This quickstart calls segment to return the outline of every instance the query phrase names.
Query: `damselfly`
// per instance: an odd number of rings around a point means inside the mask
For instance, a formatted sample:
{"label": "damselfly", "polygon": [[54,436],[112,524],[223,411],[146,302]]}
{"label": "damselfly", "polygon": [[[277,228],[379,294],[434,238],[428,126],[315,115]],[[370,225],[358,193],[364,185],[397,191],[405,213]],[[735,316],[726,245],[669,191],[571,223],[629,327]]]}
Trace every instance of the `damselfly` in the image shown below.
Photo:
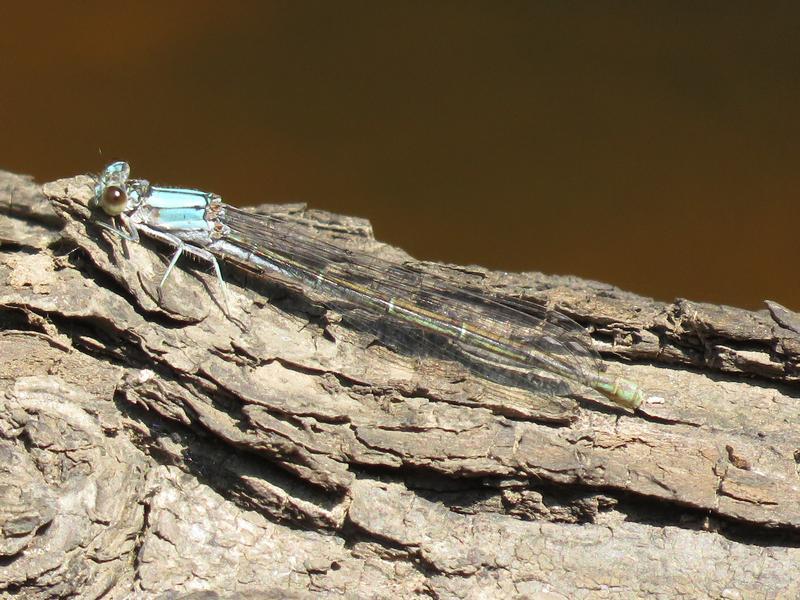
{"label": "damselfly", "polygon": [[250,212],[223,203],[219,196],[199,190],[151,185],[147,180],[130,179],[130,168],[126,162],[113,162],[97,178],[91,208],[110,217],[110,223],[98,221],[101,226],[126,240],[139,241],[141,233],[176,248],[159,285],[163,286],[181,256],[187,253],[211,264],[221,287],[227,311],[231,300],[217,259],[229,261],[268,277],[270,273],[298,283],[311,292],[319,293],[354,326],[387,332],[400,329],[438,338],[450,356],[458,356],[480,373],[502,374],[502,379],[540,392],[565,393],[577,386],[590,387],[622,407],[637,409],[647,396],[634,381],[606,375],[589,336],[579,325],[561,313],[536,304],[500,298],[398,265],[317,239],[281,217]]}

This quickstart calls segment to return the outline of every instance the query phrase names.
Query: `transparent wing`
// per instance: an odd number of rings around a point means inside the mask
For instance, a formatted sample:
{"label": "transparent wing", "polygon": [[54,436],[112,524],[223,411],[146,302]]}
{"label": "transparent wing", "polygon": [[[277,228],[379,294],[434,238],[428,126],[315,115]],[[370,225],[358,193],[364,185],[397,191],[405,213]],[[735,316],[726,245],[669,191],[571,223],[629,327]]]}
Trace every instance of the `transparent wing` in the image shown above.
{"label": "transparent wing", "polygon": [[457,362],[483,378],[502,385],[538,392],[548,395],[565,395],[575,391],[575,383],[565,378],[539,371],[527,365],[515,365],[506,361],[498,361],[496,356],[461,344],[451,338],[439,335],[434,332],[412,327],[402,320],[390,318],[376,318],[376,314],[356,308],[347,312],[346,320],[349,325],[374,336],[387,346],[403,354],[409,354],[413,356],[438,358]]}
{"label": "transparent wing", "polygon": [[[359,253],[316,239],[297,226],[277,216],[255,214],[225,205],[219,220],[231,230],[223,238],[233,249],[224,244],[215,248],[234,260],[245,262],[252,270],[254,257],[269,268],[282,273],[329,298],[326,302],[357,327],[377,333],[381,339],[389,339],[400,332],[426,331],[425,339],[439,339],[442,349],[482,375],[498,368],[519,383],[532,387],[561,378],[584,384],[599,371],[599,358],[582,328],[566,316],[535,303],[497,298],[363,253]],[[405,351],[413,351],[409,343],[403,343]]]}

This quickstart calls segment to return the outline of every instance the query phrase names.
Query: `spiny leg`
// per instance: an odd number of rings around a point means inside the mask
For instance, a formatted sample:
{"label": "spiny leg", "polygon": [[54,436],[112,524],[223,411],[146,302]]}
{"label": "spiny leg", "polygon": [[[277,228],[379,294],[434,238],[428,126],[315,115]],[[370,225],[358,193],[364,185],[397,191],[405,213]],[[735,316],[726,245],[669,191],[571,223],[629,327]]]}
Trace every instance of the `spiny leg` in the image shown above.
{"label": "spiny leg", "polygon": [[110,225],[101,221],[96,222],[98,226],[120,238],[123,242],[122,246],[124,255],[126,259],[130,259],[129,247],[126,242],[140,243],[140,238],[136,229],[128,219],[126,215],[120,215],[119,217],[122,223],[122,227],[117,226],[117,221],[115,217],[110,218],[111,223]]}
{"label": "spiny leg", "polygon": [[97,221],[96,224],[100,227],[122,239],[128,241],[139,243],[140,239],[137,230],[130,223],[127,219],[121,219],[123,224],[124,229],[116,226],[116,221],[113,216],[111,219],[112,224],[110,225],[101,221]]}
{"label": "spiny leg", "polygon": [[176,249],[159,284],[158,288],[160,294],[173,269],[184,252],[212,264],[216,276],[219,282],[223,295],[225,312],[230,316],[230,301],[227,288],[223,279],[217,259],[212,253],[204,249],[190,244],[186,244],[183,240],[174,235],[146,227],[147,232],[153,237],[163,242],[174,246]]}
{"label": "spiny leg", "polygon": [[186,248],[185,244],[182,241],[178,240],[176,250],[171,259],[169,264],[166,269],[158,286],[160,293],[164,285],[183,252]]}
{"label": "spiny leg", "polygon": [[180,249],[212,264],[216,276],[222,291],[226,314],[231,315],[231,304],[227,286],[222,276],[220,267],[216,256],[207,250],[193,246],[185,245]]}

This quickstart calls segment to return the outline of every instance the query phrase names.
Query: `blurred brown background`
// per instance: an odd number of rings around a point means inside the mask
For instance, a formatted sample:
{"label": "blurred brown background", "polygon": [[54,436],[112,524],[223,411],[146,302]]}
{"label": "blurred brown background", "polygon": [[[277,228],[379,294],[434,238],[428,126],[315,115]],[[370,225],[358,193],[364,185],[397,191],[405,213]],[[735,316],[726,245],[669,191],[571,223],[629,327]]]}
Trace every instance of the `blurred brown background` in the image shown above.
{"label": "blurred brown background", "polygon": [[800,147],[800,14],[797,3],[721,2],[698,8],[689,3],[461,2],[253,2],[194,2],[40,3],[30,9],[3,3],[0,45],[0,168],[32,174],[42,181],[96,170],[117,157],[132,162],[134,177],[216,191],[233,204],[303,201],[314,207],[370,218],[378,238],[403,247],[417,257],[510,270],[534,270],[592,278],[665,300],[681,297],[756,308],[766,297],[800,310],[800,225],[798,151]]}

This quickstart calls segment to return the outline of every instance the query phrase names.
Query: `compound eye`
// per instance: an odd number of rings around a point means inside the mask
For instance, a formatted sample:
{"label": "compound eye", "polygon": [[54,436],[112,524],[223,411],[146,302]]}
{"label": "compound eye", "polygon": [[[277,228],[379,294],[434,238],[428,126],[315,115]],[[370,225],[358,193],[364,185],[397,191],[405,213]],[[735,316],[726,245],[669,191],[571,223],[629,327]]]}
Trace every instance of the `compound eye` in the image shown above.
{"label": "compound eye", "polygon": [[117,186],[109,186],[104,189],[100,203],[101,208],[110,216],[117,216],[123,213],[126,207],[127,201],[127,196],[125,191],[121,188]]}

